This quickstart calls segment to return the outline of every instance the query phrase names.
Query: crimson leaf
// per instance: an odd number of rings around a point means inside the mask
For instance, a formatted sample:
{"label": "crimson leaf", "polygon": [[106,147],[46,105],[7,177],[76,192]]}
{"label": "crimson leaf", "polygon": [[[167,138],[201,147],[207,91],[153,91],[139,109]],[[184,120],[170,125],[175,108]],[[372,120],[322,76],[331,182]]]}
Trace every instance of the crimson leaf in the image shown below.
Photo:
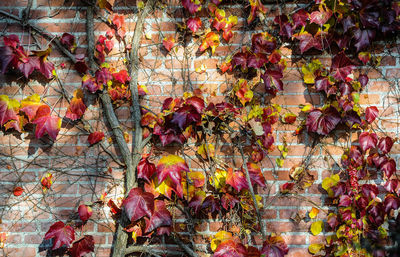
{"label": "crimson leaf", "polygon": [[315,109],[310,112],[307,117],[306,122],[307,131],[312,132],[322,135],[328,135],[337,125],[340,121],[341,119],[339,114],[335,108],[334,107],[330,107],[322,111],[319,109]]}
{"label": "crimson leaf", "polygon": [[134,188],[130,190],[130,191],[126,199],[123,200],[122,206],[130,220],[133,222],[143,217],[144,216],[151,217],[154,209],[154,198],[153,194],[147,192],[143,192],[142,188]]}
{"label": "crimson leaf", "polygon": [[45,235],[45,240],[52,239],[53,237],[53,243],[52,250],[54,250],[60,248],[64,245],[69,246],[75,238],[75,233],[74,229],[70,226],[69,225],[65,225],[62,221],[58,221],[51,226]]}
{"label": "crimson leaf", "polygon": [[89,235],[85,235],[84,237],[77,241],[73,243],[72,247],[69,249],[70,255],[72,257],[81,257],[91,252],[94,252],[94,240],[93,236]]}

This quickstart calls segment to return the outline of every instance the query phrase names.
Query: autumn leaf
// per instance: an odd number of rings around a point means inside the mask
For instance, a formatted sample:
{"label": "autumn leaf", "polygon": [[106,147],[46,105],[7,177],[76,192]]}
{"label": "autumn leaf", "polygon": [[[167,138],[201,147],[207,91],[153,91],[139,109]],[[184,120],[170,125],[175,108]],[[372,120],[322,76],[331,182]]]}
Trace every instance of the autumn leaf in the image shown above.
{"label": "autumn leaf", "polygon": [[15,187],[13,190],[13,195],[15,196],[19,196],[23,194],[24,190],[22,187]]}
{"label": "autumn leaf", "polygon": [[177,195],[181,198],[183,197],[182,186],[181,187],[182,176],[182,172],[189,172],[189,168],[183,158],[176,155],[169,155],[161,158],[158,163],[156,169],[158,176],[158,183],[162,183],[165,179],[169,178],[174,185]]}
{"label": "autumn leaf", "polygon": [[214,251],[218,248],[219,244],[228,240],[231,240],[233,237],[232,233],[226,231],[220,230],[222,231],[217,232],[213,237],[211,241],[211,250]]}
{"label": "autumn leaf", "polygon": [[52,179],[52,174],[50,173],[46,173],[42,178],[41,181],[42,189],[45,193],[48,189],[50,189],[53,182]]}
{"label": "autumn leaf", "polygon": [[264,16],[267,12],[268,11],[266,7],[262,4],[260,0],[249,0],[249,1],[251,8],[250,13],[247,19],[248,24],[250,24],[255,18],[257,14],[264,14]]}
{"label": "autumn leaf", "polygon": [[363,152],[366,152],[368,149],[375,148],[378,142],[378,138],[376,134],[374,133],[362,132],[359,137],[359,143],[361,148]]}
{"label": "autumn leaf", "polygon": [[316,218],[317,214],[318,216],[319,210],[317,208],[313,207],[311,211],[309,213],[309,217],[312,219]]}
{"label": "autumn leaf", "polygon": [[77,45],[76,44],[75,36],[69,33],[63,33],[60,39],[60,42],[67,47],[67,48],[70,52],[74,52],[76,48]]}
{"label": "autumn leaf", "polygon": [[80,89],[78,89],[74,91],[74,95],[71,101],[66,113],[66,117],[74,121],[81,118],[85,112],[87,107],[86,106],[83,101],[83,91]]}
{"label": "autumn leaf", "polygon": [[370,124],[376,119],[379,113],[379,111],[377,107],[375,106],[369,106],[368,108],[367,106],[365,113],[365,117],[366,121]]}
{"label": "autumn leaf", "polygon": [[317,59],[313,59],[310,63],[306,64],[305,63],[302,67],[303,79],[306,84],[314,84],[315,82],[316,75],[315,72],[320,69],[322,68],[322,66],[321,62]]}
{"label": "autumn leaf", "polygon": [[243,244],[239,242],[236,240],[228,240],[219,244],[213,256],[214,257],[246,257],[247,252],[246,249]]}
{"label": "autumn leaf", "polygon": [[201,10],[202,7],[201,2],[203,0],[182,0],[182,6],[187,10],[188,10],[190,14],[193,14]]}
{"label": "autumn leaf", "polygon": [[61,127],[61,123],[62,121],[60,118],[53,116],[50,115],[51,111],[49,106],[47,105],[43,105],[38,108],[36,115],[32,123],[36,124],[35,133],[36,138],[40,138],[46,133],[55,141],[58,134]]}
{"label": "autumn leaf", "polygon": [[282,117],[282,121],[287,124],[292,124],[296,121],[297,117],[298,116],[293,113],[287,113]]}
{"label": "autumn leaf", "polygon": [[320,250],[324,248],[324,245],[322,244],[310,244],[308,248],[309,252],[312,254],[318,254],[316,253],[320,252]]}
{"label": "autumn leaf", "polygon": [[324,221],[316,221],[312,223],[310,229],[311,232],[314,236],[320,234],[322,232],[324,223],[322,222]]}
{"label": "autumn leaf", "polygon": [[172,217],[170,213],[166,208],[164,201],[160,200],[156,200],[154,203],[154,211],[149,221],[146,220],[146,228],[145,233],[148,233],[160,227],[165,226],[171,226],[172,224]]}
{"label": "autumn leaf", "polygon": [[80,218],[84,223],[91,217],[93,212],[91,207],[86,205],[80,205],[78,208],[78,213]]}
{"label": "autumn leaf", "polygon": [[94,240],[93,236],[89,235],[85,235],[84,237],[73,243],[72,247],[69,250],[70,256],[73,257],[82,257],[89,253],[94,252]]}
{"label": "autumn leaf", "polygon": [[322,135],[327,135],[338,125],[341,120],[340,116],[337,110],[333,107],[330,107],[322,111],[318,109],[315,109],[310,112],[309,113],[307,117],[306,124],[307,129],[309,132],[313,132]]}
{"label": "autumn leaf", "polygon": [[208,160],[208,158],[213,158],[215,154],[215,148],[213,144],[203,144],[197,149],[197,153],[205,160]]}
{"label": "autumn leaf", "polygon": [[13,99],[11,99],[6,95],[0,95],[0,126],[4,125],[6,123],[11,120],[17,120],[19,119],[17,114],[20,106],[20,104],[17,100]]}
{"label": "autumn leaf", "polygon": [[75,233],[74,229],[70,226],[69,225],[65,225],[62,221],[58,221],[52,225],[51,226],[45,235],[44,240],[53,239],[53,240],[52,250],[59,249],[65,244],[68,248],[73,241],[74,241],[75,237]]}
{"label": "autumn leaf", "polygon": [[169,53],[173,47],[175,43],[175,38],[174,40],[173,36],[169,36],[164,38],[162,43],[165,48]]}
{"label": "autumn leaf", "polygon": [[285,241],[281,236],[275,235],[273,232],[267,239],[263,244],[263,246],[260,253],[266,256],[271,256],[281,257],[285,256],[288,252],[289,250]]}
{"label": "autumn leaf", "polygon": [[130,190],[130,191],[126,199],[123,200],[122,206],[131,222],[134,222],[143,217],[146,216],[149,218],[152,216],[154,209],[154,198],[153,194],[147,192],[143,192],[142,188],[134,188]]}
{"label": "autumn leaf", "polygon": [[98,131],[96,131],[89,134],[88,139],[89,144],[92,145],[93,145],[103,140],[104,138],[104,132]]}
{"label": "autumn leaf", "polygon": [[209,32],[203,39],[199,49],[200,52],[203,52],[209,48],[211,48],[212,53],[213,55],[220,42],[219,37],[218,35],[213,32]]}
{"label": "autumn leaf", "polygon": [[203,186],[205,182],[205,177],[203,173],[204,172],[198,171],[192,171],[187,173],[187,176],[190,182],[191,185],[192,183],[194,187],[198,188]]}
{"label": "autumn leaf", "polygon": [[196,33],[200,27],[201,27],[202,23],[199,17],[194,17],[196,18],[189,18],[186,23],[188,28],[194,33]]}
{"label": "autumn leaf", "polygon": [[248,183],[245,174],[240,170],[235,170],[235,172],[232,168],[228,168],[228,172],[226,178],[226,184],[228,184],[232,186],[237,192],[239,192],[243,189],[248,189]]}
{"label": "autumn leaf", "polygon": [[342,53],[337,54],[332,60],[331,72],[333,73],[333,77],[338,80],[346,81],[346,78],[351,74],[355,67],[351,60],[346,56],[344,52],[340,52]]}
{"label": "autumn leaf", "polygon": [[37,111],[41,105],[46,105],[40,102],[40,97],[38,94],[34,94],[27,97],[21,101],[21,106],[20,111],[24,112],[28,118],[29,121],[31,121],[35,118]]}
{"label": "autumn leaf", "polygon": [[142,158],[139,162],[137,167],[138,177],[144,179],[151,184],[150,179],[152,176],[156,171],[156,166],[152,163],[149,161],[147,157],[145,158],[142,157]]}

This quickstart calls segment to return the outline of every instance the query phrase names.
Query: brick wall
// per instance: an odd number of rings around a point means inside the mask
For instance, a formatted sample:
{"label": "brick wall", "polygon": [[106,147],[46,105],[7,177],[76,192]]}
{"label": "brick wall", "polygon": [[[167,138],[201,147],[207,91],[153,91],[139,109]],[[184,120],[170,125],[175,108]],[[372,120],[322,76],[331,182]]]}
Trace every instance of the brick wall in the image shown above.
{"label": "brick wall", "polygon": [[[50,225],[56,221],[77,220],[76,210],[81,203],[98,201],[103,192],[108,192],[107,198],[118,199],[122,192],[123,171],[99,145],[88,147],[87,138],[88,134],[81,123],[72,123],[64,118],[61,131],[54,145],[49,139],[37,140],[30,133],[17,134],[3,133],[0,138],[0,229],[9,234],[4,249],[0,250],[0,256],[44,256],[49,245],[43,238]],[[230,75],[220,75],[215,65],[244,43],[248,42],[253,31],[244,25],[246,16],[241,5],[232,5],[229,10],[240,17],[238,25],[233,28],[236,34],[230,44],[221,44],[211,58],[208,54],[196,55],[198,43],[191,41],[186,49],[179,47],[167,54],[161,47],[160,40],[167,35],[175,35],[176,23],[181,21],[182,9],[171,2],[169,7],[157,11],[146,20],[145,33],[151,35],[151,39],[142,38],[140,51],[141,69],[139,73],[140,84],[146,84],[150,92],[143,102],[151,108],[158,108],[167,96],[179,96],[185,91],[205,85],[210,94],[215,93],[218,100],[223,99],[235,78]],[[308,256],[307,245],[324,240],[308,233],[309,221],[294,222],[293,219],[297,213],[301,216],[310,210],[314,203],[320,205],[326,201],[319,183],[329,174],[334,162],[324,160],[328,153],[336,159],[340,158],[345,141],[340,132],[334,137],[326,139],[327,145],[314,150],[310,170],[317,180],[314,185],[301,194],[310,200],[275,196],[279,186],[288,181],[290,168],[299,163],[309,154],[311,141],[308,136],[293,137],[294,125],[276,126],[276,144],[282,144],[284,136],[289,144],[289,153],[284,165],[275,172],[268,160],[263,163],[263,172],[268,181],[268,187],[260,193],[264,198],[264,226],[268,232],[281,232],[290,248],[289,256]],[[360,99],[362,106],[377,105],[381,114],[377,126],[385,132],[398,138],[398,79],[400,75],[400,65],[398,57],[398,45],[383,47],[378,44],[375,49],[382,57],[382,65],[379,70],[367,70],[370,81]],[[78,53],[84,53],[86,45],[85,26],[85,8],[79,1],[57,0],[33,0],[30,22],[45,28],[54,35],[60,36],[63,32],[70,32],[78,38]],[[0,75],[0,93],[20,99],[32,93],[43,95],[48,103],[60,117],[64,116],[68,103],[59,96],[59,85],[54,81],[47,83],[38,78],[26,81],[18,75]],[[284,91],[271,101],[298,114],[298,104],[312,103],[317,105],[322,102],[322,95],[304,88],[299,68],[301,64],[288,48],[281,48],[282,52],[287,59],[289,68],[284,77]],[[78,233],[93,235],[96,243],[95,256],[108,256],[112,245],[114,226],[108,207],[95,205],[93,218]],[[0,30],[2,34],[17,34],[26,48],[35,49],[39,44],[44,48],[48,43],[38,35],[29,37],[30,29],[0,15]],[[81,86],[81,78],[61,53],[54,48],[50,58],[56,65],[59,77],[69,92]],[[91,98],[92,104],[83,116],[94,130],[102,130],[107,132],[105,143],[107,150],[117,155],[118,151],[112,143],[110,131],[106,129],[98,103]],[[221,219],[199,220],[196,230],[195,241],[200,249],[208,249],[209,237],[224,227]],[[135,19],[131,9],[136,1],[126,0],[115,0],[114,11],[126,15],[128,35],[132,35]],[[25,8],[28,0],[15,1],[1,1],[0,10],[20,16]],[[129,120],[129,108],[123,105],[116,110],[126,131],[130,131],[133,122]],[[43,194],[39,179],[49,171],[55,176],[52,189]],[[95,20],[96,36],[104,34],[108,28],[99,20]],[[14,186],[22,186],[26,192],[18,198],[12,194]],[[172,214],[177,216],[175,229],[182,230],[186,221],[177,214]],[[108,59],[117,67],[124,61],[117,55]],[[202,64],[207,65],[207,71],[201,74],[194,71]],[[261,239],[255,236],[248,240],[253,244],[261,244]],[[272,161],[281,154],[276,150],[270,153]],[[395,144],[393,154],[400,154],[399,146]],[[276,10],[275,6],[269,6],[272,17]],[[65,69],[59,66],[65,62]],[[324,218],[321,211],[319,218]]]}

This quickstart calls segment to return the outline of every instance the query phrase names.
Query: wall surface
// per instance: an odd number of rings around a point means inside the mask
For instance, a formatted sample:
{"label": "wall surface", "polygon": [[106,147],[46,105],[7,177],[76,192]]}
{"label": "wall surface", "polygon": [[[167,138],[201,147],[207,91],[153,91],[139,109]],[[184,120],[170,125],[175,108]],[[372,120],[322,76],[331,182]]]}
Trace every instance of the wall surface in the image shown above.
{"label": "wall surface", "polygon": [[[100,204],[102,194],[107,192],[106,199],[119,200],[124,173],[100,145],[89,147],[87,140],[88,134],[84,125],[64,119],[61,131],[55,144],[46,139],[38,140],[30,133],[19,134],[2,133],[0,140],[0,231],[9,234],[4,249],[0,249],[0,256],[45,256],[50,242],[42,240],[51,224],[58,220],[67,221],[77,220],[76,210],[80,204],[98,202],[94,208],[94,215],[78,233],[93,235],[96,243],[95,257],[109,256],[115,226],[108,207]],[[149,92],[143,103],[151,108],[158,108],[166,97],[182,95],[184,91],[203,86],[222,100],[229,89],[229,81],[235,81],[233,76],[219,73],[216,65],[244,42],[249,42],[252,31],[244,25],[246,16],[241,5],[233,5],[229,10],[240,17],[238,25],[234,27],[236,34],[230,44],[222,43],[211,58],[208,54],[196,55],[199,43],[191,41],[186,49],[179,47],[168,55],[161,45],[161,39],[168,35],[175,35],[176,23],[181,21],[182,6],[176,5],[156,12],[146,19],[145,32],[147,38],[142,38],[140,52],[141,68],[139,74],[140,84],[146,84]],[[326,198],[319,184],[332,171],[333,163],[325,161],[328,154],[338,160],[342,153],[341,146],[345,144],[339,133],[334,137],[329,138],[326,146],[315,149],[309,169],[316,179],[314,185],[301,194],[305,198],[275,197],[278,187],[289,180],[289,170],[310,154],[311,139],[306,136],[294,136],[295,125],[276,126],[276,144],[282,144],[285,137],[289,147],[289,153],[283,167],[274,172],[269,161],[263,162],[263,173],[269,182],[265,192],[259,192],[263,197],[265,209],[263,216],[267,232],[282,233],[290,249],[289,256],[308,256],[308,244],[322,241],[323,237],[312,236],[308,231],[310,222],[306,220],[296,221],[296,215],[304,216],[314,204],[320,205]],[[381,67],[377,70],[367,70],[370,81],[360,99],[362,106],[376,105],[381,112],[377,127],[395,137],[399,136],[399,109],[397,98],[399,94],[400,63],[398,45],[385,49],[377,44],[376,49],[382,56]],[[77,53],[84,53],[86,48],[85,17],[86,10],[79,1],[67,0],[33,0],[30,23],[43,27],[54,35],[60,36],[66,31],[78,37]],[[34,93],[42,94],[57,115],[63,118],[69,103],[59,95],[60,85],[54,80],[48,83],[39,79],[25,80],[20,76],[0,75],[0,93],[20,99]],[[322,96],[318,93],[307,89],[303,84],[298,62],[288,48],[281,48],[289,67],[284,78],[284,91],[271,101],[298,114],[300,104],[311,103],[317,105],[322,102]],[[34,50],[39,46],[46,47],[48,42],[39,36],[29,37],[30,29],[0,15],[0,35],[17,34],[25,48]],[[81,86],[81,78],[63,55],[54,48],[49,59],[55,63],[59,78],[69,92]],[[223,221],[211,219],[200,221],[196,229],[195,241],[201,249],[207,249],[210,236],[223,228]],[[135,1],[115,0],[114,11],[126,15],[128,35],[132,34],[136,17],[131,10]],[[93,101],[84,116],[94,130],[107,131],[97,102]],[[27,4],[27,0],[0,2],[1,11],[21,16]],[[134,126],[127,106],[121,106],[117,112],[127,132]],[[53,173],[54,183],[48,192],[43,192],[40,181],[47,172]],[[95,20],[95,36],[104,35],[109,28],[99,20]],[[118,150],[113,146],[109,130],[104,142],[107,150],[118,156]],[[15,197],[12,192],[15,186],[21,186],[25,190],[23,196]],[[176,218],[175,230],[184,230],[185,220]],[[108,60],[118,67],[124,60],[112,56]],[[397,143],[392,151],[394,159],[398,160],[400,149]],[[195,69],[203,64],[208,67],[205,73],[196,73]],[[280,155],[278,149],[269,153],[272,161]],[[248,242],[260,245],[261,239],[254,237]],[[276,6],[268,6],[274,15]],[[318,218],[324,219],[323,211]]]}

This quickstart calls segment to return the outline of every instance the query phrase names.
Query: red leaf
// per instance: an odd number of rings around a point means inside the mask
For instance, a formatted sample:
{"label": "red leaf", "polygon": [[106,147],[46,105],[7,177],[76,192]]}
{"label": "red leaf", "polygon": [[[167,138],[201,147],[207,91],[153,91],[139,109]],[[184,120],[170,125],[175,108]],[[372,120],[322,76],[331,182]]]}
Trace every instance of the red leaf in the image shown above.
{"label": "red leaf", "polygon": [[174,46],[175,40],[173,37],[174,36],[170,36],[165,38],[164,38],[162,43],[165,48],[168,52],[171,51],[172,47]]}
{"label": "red leaf", "polygon": [[387,136],[387,137],[380,138],[378,145],[379,150],[384,154],[385,154],[389,153],[394,143],[392,139],[392,138]]}
{"label": "red leaf", "polygon": [[13,192],[14,196],[18,196],[22,195],[22,194],[24,191],[25,190],[21,187],[15,187],[13,190]]}
{"label": "red leaf", "polygon": [[283,83],[281,79],[283,78],[283,75],[281,71],[271,70],[267,69],[264,74],[261,75],[261,77],[264,81],[264,84],[267,91],[273,95],[275,95],[276,90],[278,90],[282,91],[283,89]]}
{"label": "red leaf", "polygon": [[309,14],[303,9],[300,9],[300,10],[293,14],[292,17],[294,25],[294,29],[299,26],[306,26],[307,24],[307,19],[309,18]]}
{"label": "red leaf", "polygon": [[138,174],[138,178],[140,178],[144,179],[150,183],[151,183],[150,179],[155,172],[156,170],[156,168],[154,164],[148,161],[148,158],[142,158],[138,164],[137,169]]}
{"label": "red leaf", "polygon": [[126,84],[131,79],[129,75],[128,74],[127,70],[120,70],[119,72],[115,73],[112,74],[112,75],[116,81],[121,82],[119,83]]}
{"label": "red leaf", "polygon": [[380,170],[383,171],[386,177],[387,178],[389,179],[393,174],[396,170],[396,162],[392,159],[388,159],[390,160],[386,160],[380,167]]}
{"label": "red leaf", "polygon": [[332,15],[332,11],[328,9],[329,10],[324,10],[321,7],[319,11],[315,11],[310,14],[310,23],[315,23],[321,26],[325,24],[329,19]]}
{"label": "red leaf", "polygon": [[84,223],[91,217],[93,212],[91,207],[86,205],[80,205],[78,208],[78,213],[80,218]]}
{"label": "red leaf", "polygon": [[199,51],[202,52],[211,47],[212,53],[214,53],[220,42],[219,40],[219,36],[213,32],[209,32],[203,39],[201,44],[199,48]]}
{"label": "red leaf", "polygon": [[276,48],[277,46],[276,40],[273,36],[266,32],[262,32],[262,33],[253,34],[252,37],[252,43],[251,50],[255,53],[262,53],[269,54],[273,52]]}
{"label": "red leaf", "polygon": [[60,42],[66,46],[69,51],[74,52],[75,48],[76,50],[76,45],[75,36],[74,36],[71,34],[67,33],[63,33],[63,35],[61,37]]}
{"label": "red leaf", "polygon": [[53,243],[52,250],[54,250],[60,248],[65,244],[68,248],[73,241],[74,241],[75,237],[75,233],[74,229],[70,226],[69,225],[65,225],[62,221],[58,221],[51,226],[45,235],[45,240],[52,239],[53,237]]}
{"label": "red leaf", "polygon": [[115,203],[112,199],[109,199],[108,203],[107,201],[107,206],[109,207],[111,212],[115,215],[120,213],[121,211],[121,210]]}
{"label": "red leaf", "polygon": [[117,28],[117,30],[121,29],[124,26],[125,22],[124,16],[122,15],[115,14],[112,21],[113,23]]}
{"label": "red leaf", "polygon": [[248,67],[252,67],[256,69],[258,69],[262,67],[266,64],[268,63],[268,57],[266,54],[260,53],[256,53],[258,54],[252,54],[248,55],[247,60],[247,65]]}
{"label": "red leaf", "polygon": [[145,233],[148,233],[160,227],[167,226],[171,226],[172,224],[172,217],[170,213],[166,208],[164,201],[160,200],[156,200],[154,204],[154,211],[149,221],[146,220],[146,228]]}
{"label": "red leaf", "polygon": [[50,189],[51,186],[53,182],[52,181],[52,174],[50,173],[46,173],[42,178],[41,180],[42,190],[45,191],[49,189]]}
{"label": "red leaf", "polygon": [[253,185],[256,183],[262,187],[266,186],[265,185],[265,179],[261,171],[261,169],[257,164],[248,162],[247,164],[247,168],[249,172],[250,178],[251,181]]}
{"label": "red leaf", "polygon": [[[189,11],[190,14],[193,14],[199,11],[200,9],[201,11],[201,4],[195,4],[195,1],[191,0],[182,0],[182,6]],[[200,1],[199,3],[201,3]]]}
{"label": "red leaf", "polygon": [[102,89],[102,85],[98,85],[95,81],[94,78],[89,75],[84,75],[82,78],[82,87],[87,89],[89,92],[93,93],[97,92],[97,91]]}
{"label": "red leaf", "polygon": [[315,48],[319,50],[322,50],[322,44],[320,39],[315,37],[311,34],[306,31],[300,33],[293,35],[293,36],[300,41],[300,45],[299,45],[301,53],[303,53],[310,49],[314,47]]}
{"label": "red leaf", "polygon": [[365,117],[366,121],[370,124],[376,119],[379,113],[379,111],[377,107],[375,106],[371,106],[366,108]]}
{"label": "red leaf", "polygon": [[36,113],[36,116],[32,123],[37,125],[36,126],[35,133],[36,138],[40,138],[46,133],[55,141],[58,134],[61,127],[61,120],[59,117],[51,116],[50,113],[51,112],[50,107],[46,105],[41,105],[38,109]]}
{"label": "red leaf", "polygon": [[123,200],[122,206],[132,223],[145,216],[150,218],[154,210],[154,198],[153,194],[147,192],[143,192],[142,188],[135,188],[131,189],[127,198]]}
{"label": "red leaf", "polygon": [[281,257],[285,256],[288,252],[289,250],[284,240],[281,236],[274,236],[272,235],[268,237],[268,238],[264,243],[262,248],[261,253],[262,254],[269,257]]}
{"label": "red leaf", "polygon": [[68,118],[74,121],[81,118],[85,112],[86,108],[87,108],[83,101],[83,93],[81,89],[78,89],[74,91],[74,95],[67,110],[66,114],[66,118]]}
{"label": "red leaf", "polygon": [[228,168],[228,172],[226,178],[226,183],[232,186],[235,190],[239,192],[243,189],[248,189],[248,183],[245,174],[240,170],[233,171],[233,169],[232,168]]}
{"label": "red leaf", "polygon": [[334,57],[332,61],[331,72],[333,72],[333,77],[338,80],[346,81],[347,76],[351,74],[355,67],[349,58],[342,52],[341,52]]}
{"label": "red leaf", "polygon": [[103,140],[104,138],[104,132],[98,131],[91,133],[88,137],[88,141],[90,145],[96,144],[97,143]]}
{"label": "red leaf", "polygon": [[94,240],[93,236],[89,235],[85,235],[84,237],[73,243],[72,247],[69,250],[71,257],[80,257],[84,256],[89,253],[94,252]]}
{"label": "red leaf", "polygon": [[213,257],[246,257],[246,249],[243,244],[242,244],[236,240],[227,240],[219,244],[217,248],[214,253]]}
{"label": "red leaf", "polygon": [[323,111],[316,109],[312,110],[308,115],[306,121],[306,125],[307,129],[309,132],[313,132],[322,135],[328,135],[337,125],[340,121],[340,116],[336,109],[333,107],[329,107]]}
{"label": "red leaf", "polygon": [[196,18],[189,18],[187,21],[187,27],[194,33],[196,33],[200,27],[201,27],[202,23],[199,17],[194,17]]}
{"label": "red leaf", "polygon": [[378,142],[378,138],[376,134],[374,133],[362,132],[359,137],[359,141],[360,147],[361,148],[363,152],[367,151],[368,149],[375,148]]}

